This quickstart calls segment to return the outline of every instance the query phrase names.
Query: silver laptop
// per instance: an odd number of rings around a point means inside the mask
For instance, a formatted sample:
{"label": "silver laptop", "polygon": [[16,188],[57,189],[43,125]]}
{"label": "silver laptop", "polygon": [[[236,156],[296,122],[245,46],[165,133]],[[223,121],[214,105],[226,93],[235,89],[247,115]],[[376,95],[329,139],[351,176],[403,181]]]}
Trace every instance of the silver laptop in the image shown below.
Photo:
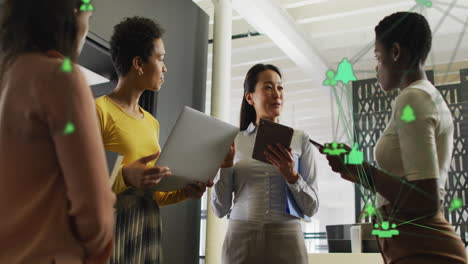
{"label": "silver laptop", "polygon": [[239,130],[239,128],[193,109],[189,107],[185,107],[179,117],[168,138],[159,158],[156,163],[157,166],[166,166],[170,168],[173,176],[163,178],[159,184],[151,189],[161,191],[173,191],[183,188],[188,184],[198,182],[206,182],[214,179]]}

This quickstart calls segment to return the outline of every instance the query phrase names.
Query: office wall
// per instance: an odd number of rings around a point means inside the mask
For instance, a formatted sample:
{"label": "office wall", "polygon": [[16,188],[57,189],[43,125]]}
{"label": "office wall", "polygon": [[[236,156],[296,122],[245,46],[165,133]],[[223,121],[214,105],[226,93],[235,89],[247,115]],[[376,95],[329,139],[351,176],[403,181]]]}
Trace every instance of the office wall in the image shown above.
{"label": "office wall", "polygon": [[[93,2],[95,11],[90,23],[90,31],[94,38],[101,38],[104,43],[109,41],[113,30],[113,26],[126,17],[137,15],[158,20],[167,31],[163,37],[166,51],[166,62],[168,69],[162,90],[155,97],[157,107],[154,112],[160,123],[160,144],[164,144],[180,112],[184,106],[190,106],[200,111],[204,111],[207,59],[209,17],[190,0],[98,0]],[[161,208],[163,227],[163,252],[165,264],[198,263],[200,219],[200,201],[193,200]],[[100,85],[105,89],[109,88],[108,85]]]}

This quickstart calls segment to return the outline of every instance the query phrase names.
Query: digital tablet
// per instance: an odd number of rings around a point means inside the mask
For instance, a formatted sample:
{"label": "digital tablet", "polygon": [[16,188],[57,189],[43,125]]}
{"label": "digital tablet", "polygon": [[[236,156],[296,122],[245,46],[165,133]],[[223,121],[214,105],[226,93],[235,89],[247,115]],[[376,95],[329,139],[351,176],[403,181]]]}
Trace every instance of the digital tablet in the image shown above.
{"label": "digital tablet", "polygon": [[270,164],[266,159],[264,152],[268,150],[268,146],[270,145],[274,146],[279,143],[283,145],[286,149],[290,147],[294,131],[293,128],[286,126],[267,120],[261,119],[255,141],[253,153],[252,158],[266,163]]}
{"label": "digital tablet", "polygon": [[308,139],[310,140],[308,141],[320,150],[324,149],[326,147],[321,144],[311,139]]}

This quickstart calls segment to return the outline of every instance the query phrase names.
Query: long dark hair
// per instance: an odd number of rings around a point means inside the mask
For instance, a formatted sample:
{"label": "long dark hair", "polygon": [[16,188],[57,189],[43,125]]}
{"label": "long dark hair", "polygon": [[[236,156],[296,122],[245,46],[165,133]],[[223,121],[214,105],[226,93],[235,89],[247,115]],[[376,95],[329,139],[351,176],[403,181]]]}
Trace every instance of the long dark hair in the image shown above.
{"label": "long dark hair", "polygon": [[255,122],[257,117],[254,107],[248,103],[245,97],[245,93],[251,93],[255,92],[255,88],[258,80],[258,75],[262,72],[267,70],[271,70],[275,72],[282,78],[280,71],[276,66],[269,64],[256,64],[248,71],[244,81],[244,91],[240,114],[240,130],[242,131],[247,129],[250,123]]}
{"label": "long dark hair", "polygon": [[48,50],[55,50],[75,61],[76,59],[78,25],[74,9],[80,10],[81,0],[7,0],[1,8],[0,19],[0,78],[5,68],[9,66],[19,54],[30,52],[44,52]]}

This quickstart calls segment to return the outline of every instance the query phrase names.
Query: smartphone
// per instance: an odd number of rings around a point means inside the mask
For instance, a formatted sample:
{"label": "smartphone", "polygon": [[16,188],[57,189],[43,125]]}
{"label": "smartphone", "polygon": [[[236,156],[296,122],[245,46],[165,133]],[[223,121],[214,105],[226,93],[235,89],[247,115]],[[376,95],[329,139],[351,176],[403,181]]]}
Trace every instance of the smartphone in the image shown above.
{"label": "smartphone", "polygon": [[319,149],[320,150],[325,148],[324,146],[317,142],[312,140],[313,139],[309,139],[309,142]]}

